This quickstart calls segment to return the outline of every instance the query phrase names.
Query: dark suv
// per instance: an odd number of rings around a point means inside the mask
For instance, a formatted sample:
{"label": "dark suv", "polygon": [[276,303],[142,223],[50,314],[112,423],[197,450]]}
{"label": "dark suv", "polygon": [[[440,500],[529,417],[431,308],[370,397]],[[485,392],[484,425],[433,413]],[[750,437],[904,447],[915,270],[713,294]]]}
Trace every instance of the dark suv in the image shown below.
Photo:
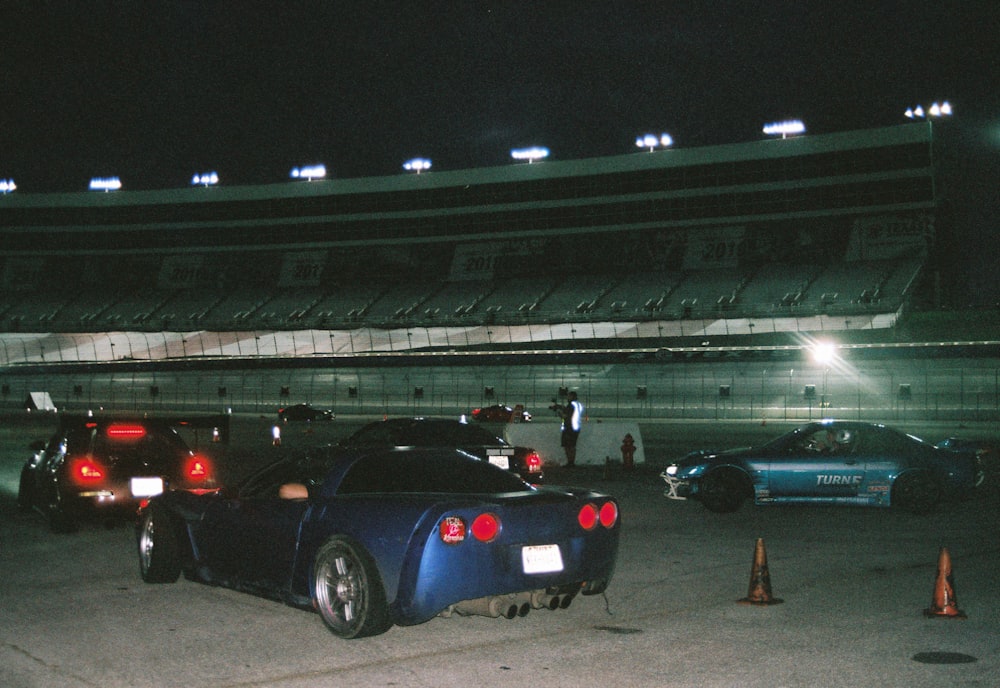
{"label": "dark suv", "polygon": [[70,532],[76,529],[80,517],[89,514],[135,513],[142,500],[169,489],[208,491],[217,489],[214,467],[208,458],[192,451],[174,426],[193,425],[212,426],[212,435],[215,440],[228,435],[228,417],[191,419],[156,419],[144,417],[120,417],[62,416],[58,429],[48,442],[40,441],[31,445],[35,453],[22,468],[19,485],[18,506],[21,511],[37,509],[47,516],[54,532]]}

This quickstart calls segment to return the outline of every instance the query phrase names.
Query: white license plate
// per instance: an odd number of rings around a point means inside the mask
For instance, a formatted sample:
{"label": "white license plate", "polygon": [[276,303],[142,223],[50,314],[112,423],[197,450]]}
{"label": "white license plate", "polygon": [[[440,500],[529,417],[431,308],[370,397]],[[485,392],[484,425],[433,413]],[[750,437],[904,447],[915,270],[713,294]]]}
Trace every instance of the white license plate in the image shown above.
{"label": "white license plate", "polygon": [[494,465],[499,467],[505,470],[509,470],[510,466],[509,458],[506,456],[489,456],[489,462]]}
{"label": "white license plate", "polygon": [[563,563],[558,545],[543,545],[539,546],[523,546],[522,551],[522,557],[523,569],[525,573],[546,573],[563,571]]}
{"label": "white license plate", "polygon": [[133,497],[139,498],[156,496],[163,492],[163,480],[159,477],[132,477],[130,483],[131,492]]}

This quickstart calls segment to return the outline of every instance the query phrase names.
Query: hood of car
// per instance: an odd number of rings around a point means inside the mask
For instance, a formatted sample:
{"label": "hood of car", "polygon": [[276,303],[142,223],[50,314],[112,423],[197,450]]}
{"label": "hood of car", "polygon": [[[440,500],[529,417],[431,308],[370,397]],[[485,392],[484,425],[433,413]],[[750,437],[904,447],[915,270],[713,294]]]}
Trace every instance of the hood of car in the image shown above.
{"label": "hood of car", "polygon": [[741,447],[722,450],[710,449],[697,450],[689,453],[676,462],[680,466],[689,466],[703,463],[728,462],[735,458],[751,455],[753,451],[753,447]]}

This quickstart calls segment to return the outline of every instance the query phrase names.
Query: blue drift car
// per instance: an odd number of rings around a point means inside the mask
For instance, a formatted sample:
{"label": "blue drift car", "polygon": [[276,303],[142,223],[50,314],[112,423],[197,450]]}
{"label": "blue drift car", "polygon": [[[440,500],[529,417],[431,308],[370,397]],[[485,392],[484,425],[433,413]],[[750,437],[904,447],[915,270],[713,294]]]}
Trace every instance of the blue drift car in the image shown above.
{"label": "blue drift car", "polygon": [[915,437],[879,424],[829,421],[810,422],[761,446],[721,451],[695,451],[668,467],[661,475],[668,485],[666,496],[679,499],[692,498],[700,501],[712,512],[736,511],[747,498],[753,498],[756,504],[779,503],[814,503],[877,506],[897,506],[916,513],[930,512],[941,499],[968,496],[982,480],[983,469],[974,451],[955,451],[935,447]]}
{"label": "blue drift car", "polygon": [[395,625],[416,625],[439,615],[525,616],[531,609],[566,609],[576,596],[603,593],[612,578],[618,550],[620,525],[618,503],[609,496],[578,488],[532,487],[512,473],[456,450],[372,450],[347,453],[325,446],[303,457],[282,460],[257,472],[237,490],[224,489],[218,494],[197,495],[171,491],[153,498],[142,511],[136,526],[141,577],[148,583],[175,583],[182,571],[187,578],[273,598],[303,609],[317,610],[330,630],[341,638],[371,637]]}

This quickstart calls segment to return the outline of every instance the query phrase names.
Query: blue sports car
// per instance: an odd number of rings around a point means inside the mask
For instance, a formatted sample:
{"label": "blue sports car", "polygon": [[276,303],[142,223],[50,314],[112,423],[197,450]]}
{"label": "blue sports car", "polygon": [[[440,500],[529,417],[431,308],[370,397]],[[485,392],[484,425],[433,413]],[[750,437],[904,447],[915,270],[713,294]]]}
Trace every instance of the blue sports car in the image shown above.
{"label": "blue sports car", "polygon": [[614,575],[620,527],[618,502],[609,496],[583,489],[529,486],[516,475],[454,449],[360,450],[351,454],[326,446],[301,457],[281,460],[255,473],[238,489],[203,495],[169,491],[151,499],[136,523],[141,577],[148,583],[175,583],[182,571],[187,578],[270,597],[300,608],[317,610],[331,631],[344,639],[385,633],[393,625],[416,625],[439,615],[523,616],[533,609],[565,609],[577,595],[602,594]]}
{"label": "blue sports car", "polygon": [[955,451],[935,447],[915,437],[879,424],[827,420],[807,423],[761,446],[721,451],[695,451],[668,467],[661,475],[667,484],[666,496],[680,499],[693,498],[715,513],[736,511],[745,499],[752,497],[757,504],[778,503],[817,503],[877,506],[898,506],[916,513],[929,513],[941,499],[968,496],[981,481],[983,469],[973,451]]}

